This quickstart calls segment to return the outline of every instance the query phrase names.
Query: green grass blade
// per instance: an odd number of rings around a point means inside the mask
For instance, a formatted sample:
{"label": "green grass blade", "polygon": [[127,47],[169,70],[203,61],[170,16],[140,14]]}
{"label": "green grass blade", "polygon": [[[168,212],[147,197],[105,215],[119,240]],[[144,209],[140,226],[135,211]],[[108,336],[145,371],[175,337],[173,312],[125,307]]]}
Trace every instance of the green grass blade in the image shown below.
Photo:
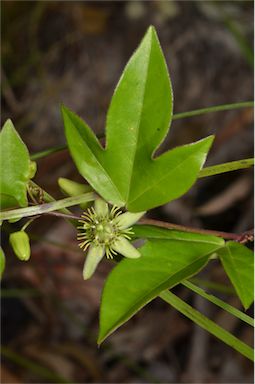
{"label": "green grass blade", "polygon": [[18,365],[37,375],[46,380],[48,380],[53,383],[70,383],[67,379],[52,371],[46,367],[45,367],[26,358],[14,352],[8,348],[4,346],[1,346],[1,352],[2,356],[3,356],[11,361],[17,365]]}
{"label": "green grass blade", "polygon": [[174,114],[172,120],[176,120],[178,119],[192,117],[209,113],[223,111],[236,109],[243,108],[251,107],[255,106],[253,101],[248,101],[246,102],[234,103],[230,104],[220,105],[199,109],[191,111]]}
{"label": "green grass blade", "polygon": [[1,289],[0,293],[0,297],[3,298],[18,298],[33,297],[37,297],[41,295],[41,294],[38,290],[34,289],[17,289],[13,288],[15,289]]}
{"label": "green grass blade", "polygon": [[254,158],[247,158],[249,159],[244,159],[221,164],[204,168],[200,171],[198,178],[206,177],[228,172],[243,169],[248,168],[254,165]]}
{"label": "green grass blade", "polygon": [[253,68],[254,64],[254,57],[253,48],[249,43],[247,39],[243,33],[240,30],[236,21],[233,20],[228,17],[226,17],[225,22],[224,20],[226,26],[229,30],[236,41],[238,45],[240,50],[245,58],[248,64]]}
{"label": "green grass blade", "polygon": [[250,325],[254,327],[254,320],[249,316],[239,310],[235,308],[229,304],[214,296],[205,292],[202,288],[198,287],[187,280],[182,282],[182,286],[183,285],[197,294],[216,305],[236,317]]}
{"label": "green grass blade", "polygon": [[158,296],[161,298],[173,307],[191,320],[198,325],[237,351],[252,361],[254,357],[253,349],[249,346],[237,338],[227,331],[222,328],[214,322],[202,314],[178,297],[169,291],[164,291]]}
{"label": "green grass blade", "polygon": [[218,283],[211,281],[206,280],[196,277],[189,279],[191,282],[199,286],[199,287],[211,289],[213,291],[219,292],[227,295],[231,295],[235,294],[235,291],[233,287],[229,285],[222,284],[217,282]]}
{"label": "green grass blade", "polygon": [[55,146],[45,150],[39,152],[33,153],[35,154],[30,155],[30,159],[33,160],[38,160],[38,159],[46,157],[50,155],[66,149],[67,149],[67,146],[65,145],[58,145],[60,146]]}

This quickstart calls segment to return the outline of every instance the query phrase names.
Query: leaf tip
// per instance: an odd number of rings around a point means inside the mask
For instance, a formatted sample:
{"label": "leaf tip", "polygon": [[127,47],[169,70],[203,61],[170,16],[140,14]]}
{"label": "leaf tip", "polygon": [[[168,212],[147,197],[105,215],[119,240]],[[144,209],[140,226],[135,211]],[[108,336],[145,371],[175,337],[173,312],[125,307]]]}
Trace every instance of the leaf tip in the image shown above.
{"label": "leaf tip", "polygon": [[145,36],[146,37],[151,40],[155,39],[156,40],[158,41],[158,37],[155,27],[152,25],[151,24],[148,28],[146,33]]}
{"label": "leaf tip", "polygon": [[155,32],[155,27],[152,25],[150,25],[147,30],[147,33],[151,33]]}
{"label": "leaf tip", "polygon": [[69,112],[71,111],[62,103],[60,105],[60,109],[63,116]]}
{"label": "leaf tip", "polygon": [[5,122],[2,128],[2,129],[1,133],[2,132],[9,129],[16,132],[14,125],[11,119],[9,117]]}
{"label": "leaf tip", "polygon": [[240,298],[241,301],[243,306],[244,310],[247,311],[253,302],[253,298],[248,301]]}
{"label": "leaf tip", "polygon": [[210,149],[212,145],[215,138],[215,136],[213,135],[209,135],[211,136],[208,136],[198,141],[203,145],[203,147],[207,154]]}
{"label": "leaf tip", "polygon": [[101,328],[102,327],[99,327],[99,331],[97,339],[97,344],[99,348],[105,340],[109,335],[109,333],[108,332],[104,332]]}
{"label": "leaf tip", "polygon": [[211,135],[209,136],[204,139],[208,144],[208,146],[211,146],[215,138],[215,135]]}

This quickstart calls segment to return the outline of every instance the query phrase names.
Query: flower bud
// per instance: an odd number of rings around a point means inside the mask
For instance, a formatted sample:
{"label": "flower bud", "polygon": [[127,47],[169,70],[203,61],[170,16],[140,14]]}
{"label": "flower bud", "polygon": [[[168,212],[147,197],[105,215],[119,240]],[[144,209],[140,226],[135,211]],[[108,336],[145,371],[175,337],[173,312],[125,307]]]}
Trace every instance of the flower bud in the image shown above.
{"label": "flower bud", "polygon": [[[58,181],[59,186],[63,193],[69,196],[77,196],[84,193],[92,192],[94,190],[88,185],[87,185],[75,182],[66,178],[59,178]],[[86,209],[92,205],[92,202],[88,202],[86,203],[80,204],[81,209]]]}
{"label": "flower bud", "polygon": [[19,259],[27,261],[30,257],[30,244],[29,237],[25,231],[17,231],[19,232],[15,232],[10,235],[9,240],[14,252]]}
{"label": "flower bud", "polygon": [[76,196],[87,192],[91,192],[92,190],[92,188],[88,185],[78,183],[74,181],[70,180],[66,178],[59,178],[58,181],[59,186],[64,193],[70,196]]}

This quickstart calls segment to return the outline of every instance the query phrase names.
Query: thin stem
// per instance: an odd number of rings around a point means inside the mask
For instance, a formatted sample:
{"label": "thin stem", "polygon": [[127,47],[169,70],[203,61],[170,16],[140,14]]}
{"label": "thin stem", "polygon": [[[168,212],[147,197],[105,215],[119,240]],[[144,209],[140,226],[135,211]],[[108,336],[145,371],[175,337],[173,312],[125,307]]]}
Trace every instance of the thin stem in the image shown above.
{"label": "thin stem", "polygon": [[228,162],[229,163],[220,164],[213,166],[203,168],[199,173],[199,174],[198,178],[202,178],[204,177],[211,176],[219,174],[237,170],[248,168],[254,165],[254,158],[247,158],[249,159],[244,159],[236,161]]}
{"label": "thin stem", "polygon": [[16,298],[33,297],[37,297],[41,295],[41,293],[36,289],[19,289],[21,288],[15,289],[2,289],[1,287],[0,296],[0,297],[5,298]]}
{"label": "thin stem", "polygon": [[225,285],[220,283],[206,280],[196,277],[194,277],[188,280],[195,284],[196,284],[199,286],[210,289],[214,291],[229,295],[231,295],[235,294],[235,289],[230,286]]}
{"label": "thin stem", "polygon": [[58,210],[68,207],[95,200],[97,196],[93,193],[87,193],[77,196],[75,196],[63,199],[50,203],[43,204],[36,206],[29,207],[0,212],[0,220],[19,219],[19,218],[28,217],[36,215],[39,215]]}
{"label": "thin stem", "polygon": [[[35,194],[35,196],[39,197],[39,200],[42,200],[42,202],[48,203],[56,201],[53,197],[44,190],[34,182],[31,180],[30,179],[28,186],[28,190],[30,190],[32,195]],[[57,213],[59,214],[61,213],[67,216],[65,216],[73,226],[76,226],[76,217],[73,221],[72,214],[72,212],[68,209],[67,208],[63,208]]]}
{"label": "thin stem", "polygon": [[[39,203],[49,203],[57,201],[48,193],[33,181],[31,179],[28,184],[28,189],[30,192],[30,193],[34,198],[37,197],[39,201]],[[71,214],[71,211],[65,208],[64,208],[59,211],[65,214]],[[35,202],[38,204],[38,201]]]}
{"label": "thin stem", "polygon": [[[20,219],[24,217],[46,214],[67,219],[72,221],[81,219],[80,217],[72,214],[72,213],[64,208],[76,205],[78,205],[82,203],[95,200],[97,196],[93,193],[87,193],[77,196],[63,199],[49,203],[39,205],[25,208],[11,210],[0,212],[0,220]],[[142,224],[151,225],[168,229],[173,229],[181,231],[202,234],[211,235],[224,238],[225,239],[238,241],[243,244],[254,240],[254,231],[253,229],[240,234],[231,233],[212,230],[200,229],[157,220],[144,218],[146,219],[140,219],[138,223]],[[63,212],[54,212],[59,210]],[[51,196],[49,200],[53,199]],[[25,224],[26,227],[29,224]]]}
{"label": "thin stem", "polygon": [[[66,150],[69,147],[66,145],[58,145],[39,152],[37,152],[31,155],[30,158],[32,160],[38,160],[38,159],[46,157],[52,154],[56,153],[60,151]],[[97,138],[100,140],[104,138],[104,132],[97,134]]]}
{"label": "thin stem", "polygon": [[[247,102],[243,102],[221,105],[213,106],[206,108],[199,109],[191,111],[179,113],[173,115],[172,120],[182,119],[183,118],[187,118],[214,112],[224,111],[243,108],[251,107],[255,106],[253,101],[245,101]],[[38,152],[31,155],[31,160],[37,160],[41,158],[47,157],[47,156],[63,150],[67,148],[67,146],[65,145],[58,145],[60,146],[55,146],[50,148],[43,151]],[[98,138],[102,138],[104,137],[104,133],[102,133],[97,136]]]}
{"label": "thin stem", "polygon": [[245,101],[247,102],[243,102],[228,104],[213,106],[205,108],[195,110],[191,111],[174,114],[172,120],[175,120],[185,118],[192,117],[209,113],[223,111],[237,109],[251,107],[255,106],[253,101]]}
{"label": "thin stem", "polygon": [[50,148],[43,151],[38,152],[33,154],[30,156],[31,160],[38,160],[38,159],[46,157],[50,155],[66,149],[67,149],[67,146],[65,145],[58,145],[60,146],[55,146]]}
{"label": "thin stem", "polygon": [[236,317],[245,322],[251,326],[254,327],[254,319],[229,304],[216,297],[211,294],[206,293],[202,288],[198,287],[194,284],[189,281],[186,280],[182,282],[182,285],[191,290],[205,299],[211,302]]}
{"label": "thin stem", "polygon": [[32,218],[25,223],[21,229],[21,231],[25,231],[28,226],[37,218],[35,217],[33,218]]}
{"label": "thin stem", "polygon": [[178,297],[169,291],[164,291],[160,293],[159,297],[165,301],[170,305],[201,327],[218,338],[231,347],[252,361],[254,357],[253,349],[251,347],[240,340],[211,320],[188,304]]}
{"label": "thin stem", "polygon": [[66,214],[58,212],[48,212],[45,214],[50,215],[62,218],[77,220],[82,219],[78,216],[70,214]]}
{"label": "thin stem", "polygon": [[[138,223],[152,225],[164,228],[171,229],[188,232],[195,233],[203,234],[212,235],[224,238],[225,239],[238,241],[243,238],[243,234],[228,233],[226,232],[211,230],[201,229],[185,226],[157,220],[152,219],[148,219],[144,218],[146,219],[140,219]],[[250,233],[250,231],[247,232]]]}

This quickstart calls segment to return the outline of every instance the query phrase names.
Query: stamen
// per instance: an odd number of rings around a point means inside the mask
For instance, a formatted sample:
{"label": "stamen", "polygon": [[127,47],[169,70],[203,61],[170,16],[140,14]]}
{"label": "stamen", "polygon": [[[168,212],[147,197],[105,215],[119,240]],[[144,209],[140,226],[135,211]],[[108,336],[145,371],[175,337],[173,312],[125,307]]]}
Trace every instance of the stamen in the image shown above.
{"label": "stamen", "polygon": [[76,228],[81,231],[77,234],[77,238],[79,242],[79,247],[85,251],[92,245],[104,247],[105,251],[105,254],[108,259],[112,259],[119,253],[113,249],[114,243],[121,237],[131,241],[131,237],[134,233],[131,228],[121,229],[116,218],[123,214],[122,210],[117,206],[112,206],[111,210],[101,215],[96,212],[94,207],[88,208],[86,212],[81,215],[81,219],[77,220],[82,224]]}

